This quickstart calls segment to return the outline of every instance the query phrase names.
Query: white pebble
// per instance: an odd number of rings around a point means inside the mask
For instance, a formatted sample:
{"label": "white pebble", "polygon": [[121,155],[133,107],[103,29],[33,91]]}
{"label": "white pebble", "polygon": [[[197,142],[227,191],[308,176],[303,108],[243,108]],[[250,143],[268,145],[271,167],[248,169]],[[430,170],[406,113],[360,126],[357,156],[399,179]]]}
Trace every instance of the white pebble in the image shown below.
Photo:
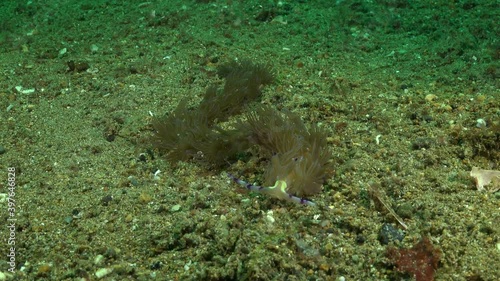
{"label": "white pebble", "polygon": [[487,125],[485,120],[481,118],[479,119],[477,119],[476,122],[476,127],[479,128],[483,128],[487,126],[485,125]]}
{"label": "white pebble", "polygon": [[95,273],[95,274],[98,280],[99,279],[100,279],[105,276],[111,273],[114,270],[111,268],[100,268],[102,269],[98,269]]}
{"label": "white pebble", "polygon": [[265,217],[267,222],[272,224],[273,222],[274,224],[275,220],[273,216],[273,211],[271,210],[267,212],[266,217]]}
{"label": "white pebble", "polygon": [[98,265],[102,263],[104,260],[104,256],[100,254],[96,256],[94,260],[94,264]]}

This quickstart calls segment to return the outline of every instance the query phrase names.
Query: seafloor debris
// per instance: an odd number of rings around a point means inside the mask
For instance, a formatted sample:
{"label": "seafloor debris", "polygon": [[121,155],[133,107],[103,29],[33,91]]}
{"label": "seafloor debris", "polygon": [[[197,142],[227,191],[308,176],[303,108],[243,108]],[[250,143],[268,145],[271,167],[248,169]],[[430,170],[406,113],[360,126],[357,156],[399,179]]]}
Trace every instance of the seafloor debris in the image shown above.
{"label": "seafloor debris", "polygon": [[[499,190],[500,190],[500,171],[492,170],[488,170],[480,169],[476,167],[473,167],[470,173],[470,177],[471,176],[475,179],[477,188],[480,192],[486,190],[493,193]],[[485,188],[486,185],[490,185],[489,186]]]}
{"label": "seafloor debris", "polygon": [[388,199],[387,195],[381,191],[378,184],[372,183],[368,185],[368,191],[375,204],[376,205],[378,210],[380,210],[380,205],[382,205],[399,223],[406,231],[408,227],[403,220],[394,210],[391,206]]}
{"label": "seafloor debris", "polygon": [[392,247],[388,248],[387,252],[387,256],[392,264],[396,265],[396,270],[400,272],[412,274],[415,277],[416,281],[430,281],[434,280],[434,274],[438,266],[441,254],[440,250],[434,247],[434,246],[427,237],[423,237],[420,241],[411,248],[407,249],[399,249]]}

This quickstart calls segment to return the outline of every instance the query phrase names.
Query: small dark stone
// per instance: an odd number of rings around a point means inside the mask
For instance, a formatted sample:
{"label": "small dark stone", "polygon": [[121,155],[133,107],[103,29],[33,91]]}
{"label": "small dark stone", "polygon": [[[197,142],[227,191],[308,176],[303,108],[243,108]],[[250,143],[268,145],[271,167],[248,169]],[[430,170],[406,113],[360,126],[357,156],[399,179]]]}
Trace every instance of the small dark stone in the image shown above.
{"label": "small dark stone", "polygon": [[155,158],[153,150],[149,149],[147,149],[146,152],[150,157],[151,160],[154,160]]}
{"label": "small dark stone", "polygon": [[429,149],[430,148],[432,144],[432,140],[429,138],[428,138],[421,137],[417,138],[413,141],[412,146],[413,150]]}
{"label": "small dark stone", "polygon": [[143,153],[140,154],[138,160],[139,158],[139,161],[143,162],[147,162],[147,158],[145,154]]}
{"label": "small dark stone", "polygon": [[104,256],[108,259],[115,259],[119,256],[118,255],[117,251],[113,248],[107,248],[105,252],[104,251]]}
{"label": "small dark stone", "polygon": [[359,234],[356,237],[356,243],[360,245],[365,244],[363,243],[367,240],[366,239],[363,235]]}
{"label": "small dark stone", "polygon": [[115,139],[116,135],[113,133],[109,134],[108,133],[105,137],[105,139],[109,142],[113,142]]}
{"label": "small dark stone", "polygon": [[129,70],[130,74],[138,74],[139,72],[138,68],[135,66],[129,66]]}
{"label": "small dark stone", "polygon": [[101,204],[104,206],[107,206],[113,199],[112,195],[108,195],[104,196],[101,200]]}
{"label": "small dark stone", "polygon": [[395,227],[391,224],[383,224],[379,234],[378,240],[382,245],[386,245],[390,243],[391,242],[398,241],[402,241],[404,237],[404,233],[399,229]]}
{"label": "small dark stone", "polygon": [[76,62],[72,60],[71,60],[67,62],[68,70],[71,72],[81,72],[85,71],[89,68],[90,68],[89,64],[86,62]]}
{"label": "small dark stone", "polygon": [[435,119],[428,113],[424,112],[418,113],[420,112],[414,112],[410,114],[409,117],[415,124],[428,123],[432,122]]}
{"label": "small dark stone", "polygon": [[138,186],[139,184],[139,182],[135,177],[131,176],[130,175],[129,180],[130,184],[133,186]]}
{"label": "small dark stone", "polygon": [[408,89],[413,87],[413,85],[411,84],[401,84],[400,87],[401,91],[402,90]]}
{"label": "small dark stone", "polygon": [[274,11],[270,10],[262,10],[260,13],[259,12],[255,18],[255,20],[262,22],[270,22],[276,15],[276,13]]}
{"label": "small dark stone", "polygon": [[75,66],[75,70],[78,72],[83,72],[90,68],[89,64],[86,62],[77,62]]}
{"label": "small dark stone", "polygon": [[431,115],[427,114],[423,114],[425,115],[422,115],[422,120],[423,120],[428,123],[432,122],[434,119]]}
{"label": "small dark stone", "polygon": [[163,213],[167,213],[169,211],[168,208],[167,209],[164,205],[160,205],[156,212],[156,213],[160,214]]}
{"label": "small dark stone", "polygon": [[162,262],[160,261],[156,261],[154,262],[150,265],[150,269],[153,270],[159,270],[162,266]]}
{"label": "small dark stone", "polygon": [[243,246],[240,250],[241,253],[245,254],[249,254],[250,252],[250,251],[247,247]]}
{"label": "small dark stone", "polygon": [[71,60],[67,62],[68,70],[71,72],[75,70],[75,62]]}

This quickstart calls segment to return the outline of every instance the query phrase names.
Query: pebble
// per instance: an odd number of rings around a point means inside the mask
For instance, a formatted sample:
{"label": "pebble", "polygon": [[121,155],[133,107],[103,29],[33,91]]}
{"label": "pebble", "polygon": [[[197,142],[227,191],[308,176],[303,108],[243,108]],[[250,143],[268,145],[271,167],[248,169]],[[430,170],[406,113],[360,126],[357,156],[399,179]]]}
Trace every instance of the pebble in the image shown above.
{"label": "pebble", "polygon": [[105,259],[106,258],[102,255],[101,254],[97,255],[94,259],[94,264],[98,265],[102,264]]}
{"label": "pebble", "polygon": [[100,201],[101,201],[101,205],[106,206],[113,200],[113,196],[111,195],[107,195],[103,197],[102,197]]}
{"label": "pebble", "polygon": [[150,203],[153,199],[153,197],[147,193],[146,192],[142,192],[139,196],[139,198],[138,198],[140,203],[146,204]]}
{"label": "pebble", "polygon": [[273,216],[273,212],[271,209],[270,212],[269,210],[265,216],[266,221],[271,224],[272,224],[276,221],[275,220]]}
{"label": "pebble", "polygon": [[399,229],[395,227],[391,224],[383,224],[380,230],[378,239],[382,245],[386,245],[390,243],[391,242],[398,241],[402,241],[404,237],[404,233]]}
{"label": "pebble", "polygon": [[8,280],[7,279],[7,275],[5,273],[1,272],[0,273],[0,281]]}
{"label": "pebble", "polygon": [[434,101],[437,97],[437,96],[433,94],[429,94],[425,96],[425,100],[428,102],[430,102]]}
{"label": "pebble", "polygon": [[176,212],[180,210],[181,206],[180,204],[175,204],[177,205],[172,206],[170,210],[172,212]]}
{"label": "pebble", "polygon": [[95,273],[95,274],[98,280],[99,279],[100,279],[111,273],[114,270],[111,268],[102,268],[98,269]]}
{"label": "pebble", "polygon": [[481,118],[479,119],[477,119],[476,122],[476,127],[479,128],[483,128],[487,126],[487,124],[485,120]]}

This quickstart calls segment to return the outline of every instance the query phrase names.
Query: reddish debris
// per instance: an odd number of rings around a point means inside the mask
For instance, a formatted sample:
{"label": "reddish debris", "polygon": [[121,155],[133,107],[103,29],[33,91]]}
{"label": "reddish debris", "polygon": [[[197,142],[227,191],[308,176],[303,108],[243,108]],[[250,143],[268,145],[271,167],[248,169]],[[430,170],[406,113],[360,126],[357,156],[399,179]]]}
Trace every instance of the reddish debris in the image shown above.
{"label": "reddish debris", "polygon": [[415,277],[416,281],[430,281],[434,280],[434,274],[436,269],[437,269],[441,254],[440,250],[434,247],[428,238],[424,237],[410,249],[403,249],[389,248],[387,251],[387,256],[391,262],[396,265],[396,270],[405,273],[411,273]]}

